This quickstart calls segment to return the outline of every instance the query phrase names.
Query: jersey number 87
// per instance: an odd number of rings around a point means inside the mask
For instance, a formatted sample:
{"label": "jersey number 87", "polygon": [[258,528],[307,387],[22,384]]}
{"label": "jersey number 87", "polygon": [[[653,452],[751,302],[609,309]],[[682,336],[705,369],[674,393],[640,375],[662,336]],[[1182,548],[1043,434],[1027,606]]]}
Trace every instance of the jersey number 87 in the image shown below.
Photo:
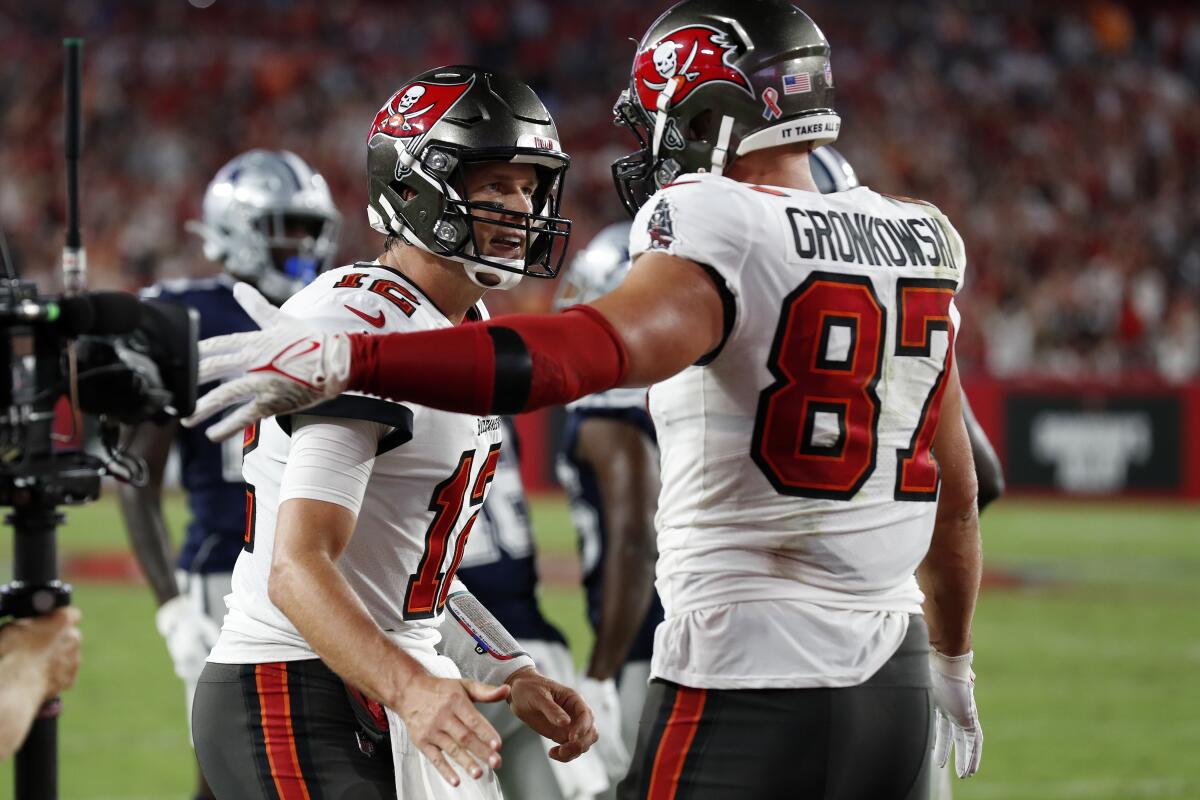
{"label": "jersey number 87", "polygon": [[[767,366],[776,380],[760,394],[753,437],[752,459],[780,494],[803,497],[850,500],[874,473],[878,449],[877,430],[882,405],[875,390],[884,364],[887,314],[868,277],[815,272],[785,298]],[[896,450],[896,501],[935,501],[941,476],[931,452],[942,397],[952,362],[954,332],[949,309],[957,285],[951,280],[898,278],[896,290],[898,316],[894,356],[932,358],[932,333],[939,330],[947,333],[947,348],[940,370],[929,389],[908,447]]]}

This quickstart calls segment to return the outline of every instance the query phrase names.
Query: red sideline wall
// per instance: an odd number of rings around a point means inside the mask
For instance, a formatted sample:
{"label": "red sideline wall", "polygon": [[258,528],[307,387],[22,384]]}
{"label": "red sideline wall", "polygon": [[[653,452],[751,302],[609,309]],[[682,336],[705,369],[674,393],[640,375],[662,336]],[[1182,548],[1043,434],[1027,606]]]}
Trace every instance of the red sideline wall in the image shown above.
{"label": "red sideline wall", "polygon": [[1172,497],[1200,500],[1200,381],[1171,385],[1152,373],[1128,373],[1108,379],[1070,380],[1039,376],[999,379],[984,375],[964,376],[963,384],[969,403],[1004,464],[1008,491],[1013,494],[1090,496]]}

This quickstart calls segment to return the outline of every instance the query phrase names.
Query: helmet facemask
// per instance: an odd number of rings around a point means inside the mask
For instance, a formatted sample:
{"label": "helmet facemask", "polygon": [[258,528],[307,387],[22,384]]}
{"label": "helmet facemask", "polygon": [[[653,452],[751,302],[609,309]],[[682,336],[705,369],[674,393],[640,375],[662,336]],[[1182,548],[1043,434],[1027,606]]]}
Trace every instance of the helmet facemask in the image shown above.
{"label": "helmet facemask", "polygon": [[336,249],[339,224],[338,220],[304,211],[289,211],[271,210],[261,214],[253,222],[253,226],[262,239],[262,243],[275,270],[292,279],[299,280],[306,284],[328,267]]}
{"label": "helmet facemask", "polygon": [[[452,145],[432,144],[425,148],[420,163],[413,160],[407,171],[391,182],[388,193],[395,212],[390,228],[407,242],[435,255],[462,263],[469,277],[482,288],[509,289],[523,277],[556,278],[564,259],[571,223],[559,214],[568,158],[560,153],[529,148],[460,149]],[[536,186],[530,200],[531,212],[505,209],[493,201],[469,200],[465,173],[469,165],[496,162],[529,163],[536,173]],[[506,229],[521,241],[521,258],[508,258],[483,254],[478,241],[476,224]],[[413,225],[404,224],[415,215],[419,219],[435,218],[428,237],[421,237]],[[429,195],[438,197],[437,208],[415,207]],[[502,210],[504,217],[493,216]]]}

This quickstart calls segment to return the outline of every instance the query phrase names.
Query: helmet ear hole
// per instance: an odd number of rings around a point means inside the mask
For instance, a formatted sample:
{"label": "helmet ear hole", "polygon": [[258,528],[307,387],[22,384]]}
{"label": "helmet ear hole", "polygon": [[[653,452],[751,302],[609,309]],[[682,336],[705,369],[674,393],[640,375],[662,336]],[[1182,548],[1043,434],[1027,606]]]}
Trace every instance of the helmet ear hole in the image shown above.
{"label": "helmet ear hole", "polygon": [[711,109],[704,109],[693,117],[687,127],[687,139],[690,141],[700,141],[707,142],[712,131],[712,125],[713,113]]}

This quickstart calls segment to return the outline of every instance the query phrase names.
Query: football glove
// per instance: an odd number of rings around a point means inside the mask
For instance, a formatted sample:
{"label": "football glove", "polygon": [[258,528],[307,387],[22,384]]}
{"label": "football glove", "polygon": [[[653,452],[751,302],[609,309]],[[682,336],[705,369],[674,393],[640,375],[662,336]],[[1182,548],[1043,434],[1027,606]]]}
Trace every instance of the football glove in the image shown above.
{"label": "football glove", "polygon": [[219,626],[189,603],[188,599],[181,594],[165,602],[158,610],[156,616],[156,627],[165,640],[177,676],[186,682],[193,683],[197,681],[208,656],[220,633]]}
{"label": "football glove", "polygon": [[224,408],[242,403],[240,407],[207,429],[206,434],[213,441],[222,441],[261,418],[294,412],[338,396],[346,387],[350,370],[350,347],[346,334],[312,331],[300,320],[283,313],[247,283],[238,283],[234,289],[235,298],[262,330],[207,338],[200,343],[199,385],[218,380],[226,381],[200,398],[192,415],[183,421],[185,426],[194,427]]}
{"label": "football glove", "polygon": [[983,735],[973,694],[975,676],[971,668],[973,652],[951,658],[931,649],[930,658],[933,700],[936,716],[936,734],[933,755],[934,763],[940,768],[946,765],[952,740],[955,751],[955,766],[959,779],[973,776],[979,768],[983,743]]}
{"label": "football glove", "polygon": [[602,681],[582,676],[579,681],[579,690],[586,704],[591,708],[599,737],[592,749],[601,759],[611,784],[615,786],[628,772],[632,759],[621,734],[621,716],[618,691],[614,681],[610,679]]}

